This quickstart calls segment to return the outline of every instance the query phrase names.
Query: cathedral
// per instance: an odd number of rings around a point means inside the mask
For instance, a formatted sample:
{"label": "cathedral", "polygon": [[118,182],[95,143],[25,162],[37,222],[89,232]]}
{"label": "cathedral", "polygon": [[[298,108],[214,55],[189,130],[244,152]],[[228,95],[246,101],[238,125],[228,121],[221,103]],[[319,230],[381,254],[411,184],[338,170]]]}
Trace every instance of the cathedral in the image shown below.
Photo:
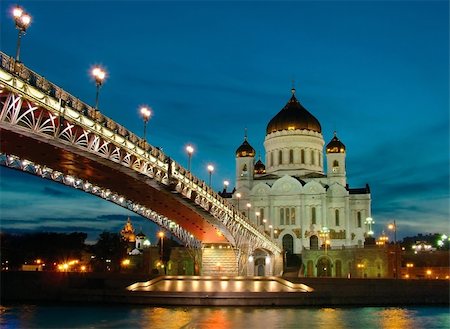
{"label": "cathedral", "polygon": [[347,149],[335,132],[333,137],[325,147],[324,158],[324,140],[320,123],[296,98],[295,89],[292,89],[292,96],[284,107],[268,123],[264,142],[265,156],[265,165],[261,159],[255,160],[256,152],[247,139],[246,134],[242,144],[236,149],[236,187],[231,196],[234,204],[240,211],[245,213],[255,224],[266,231],[286,252],[288,256],[301,254],[304,249],[339,248],[362,246],[369,229],[366,219],[371,216],[371,201],[369,185],[359,188],[350,188],[347,183],[346,162]]}

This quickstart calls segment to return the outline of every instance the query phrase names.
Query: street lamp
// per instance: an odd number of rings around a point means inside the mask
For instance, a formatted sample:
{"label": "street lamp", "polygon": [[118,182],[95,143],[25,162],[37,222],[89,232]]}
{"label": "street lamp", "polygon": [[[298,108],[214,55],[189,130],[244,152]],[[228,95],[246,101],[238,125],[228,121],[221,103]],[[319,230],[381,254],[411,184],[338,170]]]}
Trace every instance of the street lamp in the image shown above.
{"label": "street lamp", "polygon": [[207,169],[209,173],[209,185],[211,188],[212,177],[212,173],[214,170],[214,166],[210,164],[207,167]]}
{"label": "street lamp", "polygon": [[140,113],[143,119],[144,123],[144,132],[143,137],[145,142],[146,140],[146,132],[147,124],[149,120],[151,113],[151,112],[150,108],[146,106],[142,106],[140,109]]}
{"label": "street lamp", "polygon": [[92,69],[91,73],[96,83],[96,95],[95,106],[95,110],[98,110],[98,105],[99,93],[100,87],[101,87],[106,76],[106,71],[100,67],[98,66],[97,66]]}
{"label": "street lamp", "polygon": [[257,211],[255,212],[256,220],[256,225],[260,225],[259,219],[260,213],[261,212]]}
{"label": "street lamp", "polygon": [[25,35],[27,29],[31,23],[31,16],[23,10],[23,8],[19,6],[16,6],[13,10],[13,16],[15,21],[15,25],[18,30],[18,38],[16,52],[16,59],[15,57],[16,62],[20,62],[20,44],[22,35]]}
{"label": "street lamp", "polygon": [[187,144],[186,149],[188,156],[188,170],[190,173],[191,169],[191,158],[194,151],[194,149],[192,145],[188,145]]}
{"label": "street lamp", "polygon": [[370,236],[372,236],[374,233],[372,229],[372,225],[374,224],[374,220],[370,217],[367,217],[365,221],[365,222],[368,226],[368,230],[369,229],[367,233]]}
{"label": "street lamp", "polygon": [[223,185],[224,183],[224,191],[226,194],[227,188],[229,185],[229,181],[228,180],[224,180]]}
{"label": "street lamp", "polygon": [[236,193],[237,205],[237,209],[239,212],[239,202],[241,197],[242,197],[241,193],[237,192],[239,193]]}
{"label": "street lamp", "polygon": [[247,210],[247,217],[250,218],[249,214],[250,212],[251,204],[249,203],[246,204]]}
{"label": "street lamp", "polygon": [[397,240],[396,235],[397,231],[397,227],[395,219],[394,219],[393,223],[390,223],[387,228],[394,231],[394,244],[395,250],[394,248],[395,256],[395,263],[394,276],[397,280],[398,276],[397,270],[398,268],[398,258],[397,253],[398,255],[397,248]]}
{"label": "street lamp", "polygon": [[158,236],[160,239],[160,258],[162,262],[163,260],[163,240],[165,235],[164,232],[160,231],[158,234]]}

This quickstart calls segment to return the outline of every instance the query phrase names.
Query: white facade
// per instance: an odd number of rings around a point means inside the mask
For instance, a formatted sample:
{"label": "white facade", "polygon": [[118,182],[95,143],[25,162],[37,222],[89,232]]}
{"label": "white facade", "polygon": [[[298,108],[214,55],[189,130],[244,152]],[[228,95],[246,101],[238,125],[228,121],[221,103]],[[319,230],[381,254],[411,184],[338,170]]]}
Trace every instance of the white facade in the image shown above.
{"label": "white facade", "polygon": [[[255,166],[255,153],[245,137],[244,143],[236,150],[236,188],[231,199],[253,221],[264,229],[287,251],[294,254],[300,254],[304,248],[321,248],[328,241],[327,248],[363,245],[366,232],[370,229],[365,223],[366,218],[371,216],[371,202],[369,186],[353,189],[347,186],[345,146],[339,140],[336,135],[327,146],[324,159],[324,141],[319,122],[296,100],[294,88],[292,97],[286,105],[269,123],[264,143],[265,153],[265,167],[261,164]],[[327,173],[324,172],[324,162],[327,162]],[[252,207],[247,208],[248,202]],[[235,197],[240,194],[240,199]]]}

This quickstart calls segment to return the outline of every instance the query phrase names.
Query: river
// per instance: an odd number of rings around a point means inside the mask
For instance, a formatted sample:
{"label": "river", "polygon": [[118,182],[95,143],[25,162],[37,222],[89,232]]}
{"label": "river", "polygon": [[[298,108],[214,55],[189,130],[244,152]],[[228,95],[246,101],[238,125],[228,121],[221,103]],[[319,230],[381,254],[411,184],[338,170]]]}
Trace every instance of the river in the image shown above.
{"label": "river", "polygon": [[334,329],[355,328],[416,329],[425,328],[429,329],[440,328],[446,329],[450,328],[450,315],[448,306],[370,307],[328,308],[272,308],[250,307],[161,307],[126,305],[102,305],[90,304],[82,305],[64,304],[60,305],[50,304],[33,305],[29,304],[17,304],[13,305],[0,306],[0,328],[7,329],[22,328],[30,329],[39,328],[129,328],[136,329],[140,328],[163,329],[187,328],[206,329],[248,329],[303,328],[321,328]]}

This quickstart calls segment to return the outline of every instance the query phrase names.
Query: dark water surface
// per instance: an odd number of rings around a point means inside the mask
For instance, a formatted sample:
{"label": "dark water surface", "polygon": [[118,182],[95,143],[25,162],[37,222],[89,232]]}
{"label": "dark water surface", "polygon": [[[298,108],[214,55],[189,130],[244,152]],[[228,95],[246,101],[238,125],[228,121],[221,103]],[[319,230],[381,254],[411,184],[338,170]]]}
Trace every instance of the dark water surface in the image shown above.
{"label": "dark water surface", "polygon": [[263,329],[282,328],[325,328],[330,329],[353,328],[399,328],[418,329],[423,328],[432,329],[437,328],[450,329],[450,315],[448,307],[368,307],[346,308],[272,308],[250,307],[159,307],[124,305],[38,305],[26,304],[16,305],[0,306],[0,328],[108,328],[150,328],[154,329],[189,328],[220,329],[237,328],[248,329],[259,328]]}

